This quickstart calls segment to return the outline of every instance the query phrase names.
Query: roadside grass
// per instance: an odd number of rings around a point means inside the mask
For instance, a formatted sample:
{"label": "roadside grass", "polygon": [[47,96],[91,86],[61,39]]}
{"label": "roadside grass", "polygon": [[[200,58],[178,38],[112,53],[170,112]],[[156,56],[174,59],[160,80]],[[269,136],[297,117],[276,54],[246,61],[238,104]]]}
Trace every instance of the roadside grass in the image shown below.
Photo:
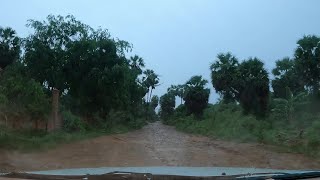
{"label": "roadside grass", "polygon": [[59,144],[66,143],[70,142],[98,136],[100,133],[70,133],[62,131],[52,132],[53,133],[48,133],[41,131],[25,131],[9,130],[1,127],[0,140],[0,148],[3,149],[15,150],[24,151],[28,151],[37,149],[41,150],[48,149],[54,147]]}
{"label": "roadside grass", "polygon": [[244,115],[238,105],[232,104],[217,104],[206,109],[202,119],[200,120],[192,116],[181,116],[180,112],[178,116],[174,116],[168,120],[162,121],[166,124],[175,126],[178,130],[190,133],[198,134],[221,139],[242,142],[256,142],[270,145],[274,145],[276,149],[282,152],[287,152],[302,153],[310,156],[320,158],[320,117],[314,114],[312,118],[306,119],[307,116],[301,116],[291,122],[288,122],[281,119],[276,119],[271,114],[269,118],[259,119],[251,115]]}
{"label": "roadside grass", "polygon": [[115,125],[107,129],[90,128],[90,130],[82,131],[68,132],[63,130],[52,132],[46,132],[43,130],[17,130],[9,129],[4,127],[0,127],[0,149],[13,150],[17,150],[22,152],[39,151],[50,149],[62,144],[67,144],[72,142],[76,142],[82,140],[93,138],[105,135],[125,133],[132,130],[138,129],[142,127],[142,125],[137,126],[121,125]]}

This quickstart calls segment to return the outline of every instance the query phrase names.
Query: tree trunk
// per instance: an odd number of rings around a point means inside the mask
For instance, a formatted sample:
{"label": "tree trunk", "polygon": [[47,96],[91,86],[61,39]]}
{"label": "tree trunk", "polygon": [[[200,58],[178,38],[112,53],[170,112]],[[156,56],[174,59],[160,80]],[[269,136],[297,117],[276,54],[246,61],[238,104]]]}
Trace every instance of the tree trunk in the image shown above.
{"label": "tree trunk", "polygon": [[48,129],[49,131],[59,129],[61,124],[62,123],[58,120],[60,120],[58,116],[59,106],[59,90],[54,88],[53,87],[52,94],[52,112],[51,116],[50,123],[48,123],[49,127]]}
{"label": "tree trunk", "polygon": [[146,96],[146,102],[148,103],[149,102],[148,97],[149,99],[150,89],[148,87],[148,92]]}
{"label": "tree trunk", "polygon": [[151,101],[152,92],[153,88],[151,88],[149,100],[150,103]]}

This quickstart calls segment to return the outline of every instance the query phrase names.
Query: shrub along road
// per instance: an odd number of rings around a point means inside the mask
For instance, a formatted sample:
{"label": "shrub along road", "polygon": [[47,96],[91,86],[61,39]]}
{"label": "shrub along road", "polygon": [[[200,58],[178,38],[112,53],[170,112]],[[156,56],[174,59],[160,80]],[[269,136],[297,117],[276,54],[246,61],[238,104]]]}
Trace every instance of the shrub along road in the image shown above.
{"label": "shrub along road", "polygon": [[274,151],[272,147],[260,144],[231,142],[212,139],[202,136],[187,134],[176,131],[173,127],[164,125],[160,122],[156,122],[150,124],[139,130],[124,134],[110,135],[68,144],[62,145],[50,150],[38,152],[26,153],[20,152],[4,151],[0,153],[0,171],[23,171],[72,168],[115,166],[211,166],[234,167],[254,167],[265,168],[288,169],[320,169],[320,161],[298,154],[282,153]]}

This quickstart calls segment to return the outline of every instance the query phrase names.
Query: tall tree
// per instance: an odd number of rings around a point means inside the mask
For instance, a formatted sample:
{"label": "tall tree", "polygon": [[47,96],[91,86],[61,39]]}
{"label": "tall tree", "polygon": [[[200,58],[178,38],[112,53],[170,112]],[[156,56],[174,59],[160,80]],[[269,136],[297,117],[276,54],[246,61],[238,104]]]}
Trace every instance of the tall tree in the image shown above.
{"label": "tall tree", "polygon": [[217,55],[217,60],[213,63],[212,63],[210,67],[211,73],[211,78],[214,89],[223,97],[224,102],[228,103],[231,102],[238,100],[238,98],[239,92],[237,88],[238,76],[238,68],[239,64],[237,58],[230,53],[226,53],[226,54],[221,53]]}
{"label": "tall tree", "polygon": [[238,62],[237,58],[230,53],[224,54],[219,54],[216,62],[215,62],[210,66],[212,82],[213,86],[216,90],[223,98],[224,102],[231,102],[238,101],[242,106],[245,113],[252,113],[263,116],[266,114],[268,108],[269,90],[269,82],[268,73],[264,66],[263,62],[256,58],[250,58],[246,60],[241,63]]}
{"label": "tall tree", "polygon": [[73,16],[69,15],[65,17],[49,15],[46,21],[29,20],[27,26],[32,28],[35,31],[25,39],[25,54],[24,61],[32,77],[49,88],[56,88],[63,92],[67,87],[65,67],[69,60],[67,52],[72,42],[80,40],[87,37],[89,32],[92,28],[76,20]]}
{"label": "tall tree", "polygon": [[250,58],[247,60],[242,62],[239,67],[240,81],[239,80],[240,103],[243,108],[245,113],[249,113],[251,112],[259,116],[265,116],[267,112],[268,108],[269,92],[269,81],[268,74],[267,70],[263,67],[264,65],[262,61],[256,58]]}
{"label": "tall tree", "polygon": [[175,105],[175,98],[174,94],[170,93],[168,93],[164,94],[164,95],[160,97],[160,117],[164,120],[168,119],[172,114],[173,116]]}
{"label": "tall tree", "polygon": [[93,112],[97,111],[102,115],[106,115],[111,109],[118,110],[128,110],[131,106],[135,107],[137,102],[141,104],[138,95],[142,99],[143,90],[138,81],[137,77],[139,73],[129,65],[128,60],[119,53],[117,41],[114,40],[106,30],[97,30],[88,35],[88,37],[72,43],[67,51],[68,61],[65,65],[66,81],[69,87],[68,92],[72,97],[78,101],[83,112]]}
{"label": "tall tree", "polygon": [[177,85],[176,92],[177,90],[177,96],[180,97],[180,104],[181,106],[183,102],[183,98],[185,94],[185,86],[183,85]]}
{"label": "tall tree", "polygon": [[5,106],[0,113],[5,115],[5,119],[9,118],[25,120],[26,119],[31,118],[31,121],[45,120],[49,112],[49,100],[43,89],[41,84],[30,78],[26,75],[24,69],[24,65],[19,62],[16,62],[8,66],[7,66],[0,81],[0,97],[4,98],[5,102],[0,102],[0,106]]}
{"label": "tall tree", "polygon": [[318,96],[319,98],[320,76],[320,39],[318,36],[310,35],[309,36],[305,36],[297,42],[298,46],[295,52],[295,57],[297,68],[298,75],[301,76],[307,87],[308,87],[312,90],[313,94]]}
{"label": "tall tree", "polygon": [[203,110],[207,107],[210,91],[210,89],[204,87],[208,83],[208,81],[203,79],[202,76],[192,76],[189,81],[186,82],[185,87],[185,94],[184,96],[185,104],[187,108],[189,114],[193,114],[199,117],[203,115]]}
{"label": "tall tree", "polygon": [[287,88],[289,88],[290,92],[294,95],[295,95],[304,90],[304,84],[302,79],[301,76],[298,76],[296,71],[295,64],[294,60],[291,59],[287,57],[280,60],[276,61],[276,67],[272,70],[273,76],[274,74],[275,79],[272,80],[272,86],[274,93],[274,97],[279,98],[283,98],[287,99],[289,94],[287,93],[289,92]]}
{"label": "tall tree", "polygon": [[20,38],[19,38],[14,30],[10,28],[4,28],[0,27],[0,69],[3,69],[10,64],[18,60],[20,53]]}
{"label": "tall tree", "polygon": [[180,98],[180,104],[184,103],[183,102],[183,99],[185,91],[185,85],[172,85],[166,90],[169,92]]}
{"label": "tall tree", "polygon": [[157,106],[158,106],[159,102],[159,97],[155,95],[154,96],[153,95],[151,99],[150,106],[151,106],[154,111]]}
{"label": "tall tree", "polygon": [[143,58],[142,58],[137,55],[133,55],[135,56],[130,57],[129,62],[130,65],[132,70],[137,71],[135,72],[139,75],[142,74],[143,70],[143,69],[145,66],[145,64]]}
{"label": "tall tree", "polygon": [[144,77],[141,78],[141,74],[142,75],[144,71],[145,65],[143,58],[138,56],[139,55],[134,55],[128,60],[130,67],[132,71],[132,78],[135,79],[135,83],[131,83],[131,85],[129,89],[130,90],[131,98],[131,106],[133,110],[132,114],[133,113],[134,114],[138,111],[139,107],[139,104],[141,104],[143,96],[144,98],[149,91],[149,89],[145,86],[144,81]]}
{"label": "tall tree", "polygon": [[[34,79],[38,81],[46,87],[50,89],[54,87],[59,89],[68,99],[71,109],[89,116],[96,113],[104,117],[112,110],[110,109],[129,111],[134,114],[138,114],[137,108],[141,108],[143,96],[149,91],[150,99],[152,91],[159,82],[159,77],[151,70],[147,70],[148,74],[143,81],[140,77],[142,74],[144,66],[143,59],[136,55],[127,60],[125,52],[131,51],[131,45],[127,42],[113,38],[107,30],[101,29],[95,30],[77,20],[72,16],[55,16],[49,15],[46,21],[40,21],[30,20],[28,26],[34,29],[34,33],[29,36],[25,42],[25,56],[24,61],[27,69]],[[144,87],[146,81],[148,86]]]}
{"label": "tall tree", "polygon": [[148,69],[144,72],[145,77],[143,77],[143,81],[144,85],[148,88],[148,92],[146,100],[147,103],[149,103],[151,99],[152,93],[152,92],[155,88],[155,87],[159,85],[159,79],[158,75],[152,70]]}

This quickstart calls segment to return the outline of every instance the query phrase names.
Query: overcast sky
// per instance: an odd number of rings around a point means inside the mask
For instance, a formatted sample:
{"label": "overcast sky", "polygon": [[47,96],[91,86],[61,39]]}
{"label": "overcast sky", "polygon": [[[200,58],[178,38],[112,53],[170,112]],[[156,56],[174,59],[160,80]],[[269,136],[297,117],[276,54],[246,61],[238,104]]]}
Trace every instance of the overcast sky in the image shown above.
{"label": "overcast sky", "polygon": [[[153,69],[160,75],[162,85],[155,90],[156,95],[162,95],[171,84],[182,84],[194,75],[202,75],[210,82],[210,75],[209,67],[218,53],[230,51],[241,60],[255,56],[263,60],[266,68],[270,71],[274,66],[276,60],[286,56],[292,56],[296,45],[296,41],[304,35],[311,34],[320,35],[320,0],[314,0],[181,0],[163,0],[159,1],[147,0],[85,0],[56,0],[52,1],[38,0],[9,0],[1,2],[0,19],[0,26],[5,27],[9,26],[15,29],[21,37],[25,37],[30,31],[25,25],[28,19],[44,20],[48,14],[61,15],[72,14],[79,20],[95,28],[100,27],[108,29],[113,36],[128,41],[134,45],[133,53],[137,54],[145,59],[147,67]],[[211,92],[210,102],[214,102],[218,97],[214,92],[210,83]]]}

